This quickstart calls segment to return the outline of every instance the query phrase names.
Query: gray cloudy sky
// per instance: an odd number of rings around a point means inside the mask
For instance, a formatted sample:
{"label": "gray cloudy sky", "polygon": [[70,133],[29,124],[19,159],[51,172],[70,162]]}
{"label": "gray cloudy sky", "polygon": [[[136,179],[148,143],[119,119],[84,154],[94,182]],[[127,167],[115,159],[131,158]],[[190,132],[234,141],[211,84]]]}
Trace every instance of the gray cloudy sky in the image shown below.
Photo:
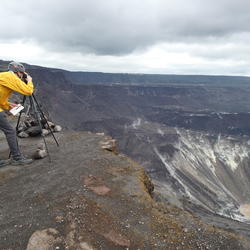
{"label": "gray cloudy sky", "polygon": [[202,74],[250,75],[250,0],[244,0],[105,0],[1,0],[0,17],[0,59],[15,60],[50,67],[57,67],[72,70],[78,70],[114,72]]}

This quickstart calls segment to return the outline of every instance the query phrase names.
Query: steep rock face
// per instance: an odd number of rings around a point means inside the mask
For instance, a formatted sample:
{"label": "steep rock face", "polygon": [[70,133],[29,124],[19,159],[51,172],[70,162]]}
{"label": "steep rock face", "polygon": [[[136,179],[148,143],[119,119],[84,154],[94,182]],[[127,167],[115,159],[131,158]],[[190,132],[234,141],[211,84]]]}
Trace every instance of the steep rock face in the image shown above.
{"label": "steep rock face", "polygon": [[242,140],[238,141],[234,138],[218,136],[218,137],[184,130],[184,131],[176,129],[178,139],[173,145],[174,152],[172,155],[161,148],[158,149],[156,144],[153,149],[163,163],[171,176],[179,183],[181,192],[190,197],[190,199],[211,211],[216,211],[220,214],[229,216],[233,218],[237,217],[237,214],[240,204],[250,203],[250,193],[249,189],[250,181],[250,171],[249,167],[250,161],[249,155],[250,141],[246,140]]}
{"label": "steep rock face", "polygon": [[173,203],[192,212],[209,223],[222,227],[230,231],[235,231],[250,238],[249,229],[249,217],[246,216],[248,209],[242,214],[242,204],[249,204],[249,182],[250,178],[249,173],[249,138],[247,137],[222,135],[199,132],[177,128],[168,127],[164,125],[136,119],[131,125],[126,127],[124,134],[124,138],[119,138],[120,147],[126,150],[127,154],[142,163],[152,178],[155,186],[155,198],[165,201]]}
{"label": "steep rock face", "polygon": [[[120,141],[121,147],[126,148],[127,152],[137,158],[141,158],[145,155],[144,160],[152,161],[149,165],[156,167],[152,168],[148,167],[148,171],[155,175],[159,172],[159,177],[164,170],[173,175],[178,171],[187,176],[191,175],[198,178],[200,175],[200,181],[205,182],[210,178],[211,184],[215,184],[222,188],[234,180],[234,184],[230,186],[234,189],[233,193],[238,197],[239,202],[247,201],[249,194],[247,187],[249,183],[249,170],[248,172],[249,148],[250,142],[248,137],[237,137],[199,132],[177,128],[173,128],[145,121],[137,120],[127,127],[125,132],[126,138]],[[215,183],[220,174],[225,176],[219,181],[222,181],[221,185]],[[139,148],[134,149],[136,144]],[[134,138],[130,136],[133,132]],[[161,168],[159,165],[165,165]],[[237,178],[239,183],[237,187]],[[237,188],[233,188],[235,184]]]}

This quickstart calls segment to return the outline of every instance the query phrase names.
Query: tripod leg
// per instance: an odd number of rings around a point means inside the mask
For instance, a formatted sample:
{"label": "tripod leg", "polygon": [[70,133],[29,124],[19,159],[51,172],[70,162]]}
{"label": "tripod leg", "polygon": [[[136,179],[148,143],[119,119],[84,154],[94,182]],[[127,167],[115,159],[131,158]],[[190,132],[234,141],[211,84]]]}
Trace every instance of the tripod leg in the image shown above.
{"label": "tripod leg", "polygon": [[42,117],[45,121],[54,139],[57,145],[58,147],[59,145],[59,144],[55,136],[54,135],[54,134],[50,126],[49,125],[47,120],[37,101],[33,93],[32,96],[38,108],[40,113],[42,116]]}
{"label": "tripod leg", "polygon": [[42,134],[43,139],[46,149],[47,152],[49,157],[49,161],[51,162],[51,159],[48,148],[45,138],[45,137],[42,131],[42,126],[38,110],[37,111],[37,107],[34,101],[33,96],[28,97],[30,98],[31,107],[33,108],[35,115],[41,131],[41,136]]}
{"label": "tripod leg", "polygon": [[[19,125],[21,118],[21,116],[23,112],[22,110],[19,115],[16,127],[16,133],[18,130]],[[26,96],[23,97],[22,105],[24,105],[24,104],[26,100]]]}

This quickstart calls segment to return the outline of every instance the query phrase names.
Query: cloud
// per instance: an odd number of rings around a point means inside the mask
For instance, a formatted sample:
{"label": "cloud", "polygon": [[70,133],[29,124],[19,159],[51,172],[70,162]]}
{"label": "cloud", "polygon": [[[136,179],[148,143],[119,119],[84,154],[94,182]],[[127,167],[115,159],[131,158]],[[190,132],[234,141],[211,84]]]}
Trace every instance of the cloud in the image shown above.
{"label": "cloud", "polygon": [[2,0],[0,11],[1,20],[0,25],[0,55],[4,58],[9,60],[14,59],[30,63],[75,70],[82,70],[116,72],[165,73],[190,74],[250,74],[250,65],[248,61],[250,38],[250,3],[245,0],[212,0],[208,1],[200,0],[111,0],[107,1],[99,0],[40,0],[36,1],[28,0]]}
{"label": "cloud", "polygon": [[96,0],[87,1],[79,0],[47,0],[39,1],[25,0],[21,1],[15,0],[10,1],[2,0],[0,14],[1,18],[0,29],[0,38],[6,41],[18,39],[28,40],[32,40],[38,43],[42,46],[54,51],[67,51],[105,55],[122,55],[131,53],[133,51],[143,49],[158,43],[167,42],[183,42],[187,43],[200,42],[207,42],[211,37],[218,38],[231,36],[236,34],[250,31],[250,16],[249,11],[250,3],[243,0],[236,1],[232,0],[212,0],[208,1],[196,0],[177,0],[173,1],[167,0],[108,0],[110,1]]}

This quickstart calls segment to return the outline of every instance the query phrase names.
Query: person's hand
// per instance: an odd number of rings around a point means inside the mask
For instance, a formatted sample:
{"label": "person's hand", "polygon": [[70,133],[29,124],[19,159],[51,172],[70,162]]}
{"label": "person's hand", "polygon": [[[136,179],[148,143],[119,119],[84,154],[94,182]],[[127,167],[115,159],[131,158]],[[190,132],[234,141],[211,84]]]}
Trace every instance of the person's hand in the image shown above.
{"label": "person's hand", "polygon": [[9,105],[11,109],[19,105],[20,104],[10,103]]}
{"label": "person's hand", "polygon": [[27,74],[27,82],[31,82],[32,81],[32,77],[31,76]]}

